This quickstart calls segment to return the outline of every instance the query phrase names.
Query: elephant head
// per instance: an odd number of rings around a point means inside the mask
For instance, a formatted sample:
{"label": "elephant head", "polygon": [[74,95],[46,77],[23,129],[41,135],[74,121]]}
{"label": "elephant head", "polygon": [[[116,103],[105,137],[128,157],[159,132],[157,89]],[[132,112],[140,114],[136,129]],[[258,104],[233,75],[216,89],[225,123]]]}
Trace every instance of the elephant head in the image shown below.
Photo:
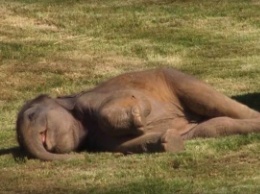
{"label": "elephant head", "polygon": [[67,102],[66,99],[54,99],[46,95],[42,95],[26,103],[22,108],[18,115],[16,126],[17,135],[17,139],[20,146],[22,148],[30,155],[33,157],[48,161],[49,160],[62,160],[67,159],[71,157],[68,153],[72,151],[77,150],[86,136],[87,132],[83,127],[81,123],[74,117],[66,107]]}

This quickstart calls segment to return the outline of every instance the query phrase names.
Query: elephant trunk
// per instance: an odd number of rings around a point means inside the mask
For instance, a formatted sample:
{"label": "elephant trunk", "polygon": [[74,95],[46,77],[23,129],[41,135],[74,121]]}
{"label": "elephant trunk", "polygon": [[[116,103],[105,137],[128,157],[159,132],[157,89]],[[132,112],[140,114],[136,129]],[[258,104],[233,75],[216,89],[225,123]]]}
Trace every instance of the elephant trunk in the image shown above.
{"label": "elephant trunk", "polygon": [[21,147],[24,147],[29,154],[33,157],[37,158],[44,161],[61,160],[66,160],[71,158],[71,155],[67,154],[58,154],[52,153],[47,151],[44,146],[42,141],[41,140],[41,136],[39,131],[40,130],[33,127],[32,127],[24,125],[22,126],[20,126],[17,131],[18,135],[18,141]]}

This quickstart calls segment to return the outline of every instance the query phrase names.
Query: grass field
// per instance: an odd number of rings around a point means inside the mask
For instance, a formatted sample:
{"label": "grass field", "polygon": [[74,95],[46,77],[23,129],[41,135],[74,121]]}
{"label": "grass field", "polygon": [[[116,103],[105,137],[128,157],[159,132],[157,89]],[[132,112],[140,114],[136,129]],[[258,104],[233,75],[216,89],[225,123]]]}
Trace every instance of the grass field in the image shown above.
{"label": "grass field", "polygon": [[167,66],[174,67],[204,80],[225,94],[245,103],[255,109],[260,111],[260,0],[130,0],[126,1],[108,0],[0,0],[0,193],[32,193],[36,194],[47,193],[89,193],[122,194],[129,193],[156,194],[161,193],[169,194],[178,193],[255,194],[260,192],[260,134],[227,137],[219,139],[200,139],[187,142],[185,152],[178,154],[161,153],[157,154],[145,154],[125,156],[107,153],[82,153],[85,159],[66,162],[45,162],[21,158],[15,136],[15,121],[18,110],[25,101],[41,93],[47,93],[53,96],[64,95],[85,90],[110,77],[128,71]]}

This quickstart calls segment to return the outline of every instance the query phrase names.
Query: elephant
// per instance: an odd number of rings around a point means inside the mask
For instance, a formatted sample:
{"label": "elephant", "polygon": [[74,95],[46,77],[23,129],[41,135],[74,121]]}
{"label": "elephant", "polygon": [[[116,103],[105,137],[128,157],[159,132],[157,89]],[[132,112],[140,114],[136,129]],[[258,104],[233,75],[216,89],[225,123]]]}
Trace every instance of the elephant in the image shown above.
{"label": "elephant", "polygon": [[53,98],[47,95],[41,95],[25,103],[19,112],[17,118],[16,127],[17,139],[21,148],[31,157],[46,161],[57,160],[64,160],[74,157],[69,153],[79,151],[118,152],[123,154],[153,152],[179,152],[185,149],[184,142],[193,138],[216,137],[237,134],[260,133],[260,113],[220,93],[204,82],[173,68],[164,67],[154,69],[125,73],[109,79],[88,90],[76,94]]}

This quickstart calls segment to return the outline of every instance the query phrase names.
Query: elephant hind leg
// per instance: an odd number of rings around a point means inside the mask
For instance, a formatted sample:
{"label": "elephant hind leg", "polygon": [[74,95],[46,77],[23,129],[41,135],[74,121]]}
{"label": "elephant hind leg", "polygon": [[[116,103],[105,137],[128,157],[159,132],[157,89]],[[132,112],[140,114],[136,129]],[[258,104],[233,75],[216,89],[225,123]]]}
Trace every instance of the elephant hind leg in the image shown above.
{"label": "elephant hind leg", "polygon": [[164,71],[165,77],[169,86],[174,93],[185,107],[190,111],[202,116],[209,117],[207,118],[224,117],[224,116],[228,117],[240,119],[245,119],[260,118],[260,113],[228,97],[217,91],[209,85],[204,82],[197,79],[193,77],[180,72],[173,69],[165,69]]}
{"label": "elephant hind leg", "polygon": [[259,133],[260,131],[260,119],[234,119],[227,117],[217,117],[201,123],[199,124],[187,133],[186,134],[182,134],[183,139],[190,139],[200,137],[213,137],[226,136],[231,135],[238,134]]}

